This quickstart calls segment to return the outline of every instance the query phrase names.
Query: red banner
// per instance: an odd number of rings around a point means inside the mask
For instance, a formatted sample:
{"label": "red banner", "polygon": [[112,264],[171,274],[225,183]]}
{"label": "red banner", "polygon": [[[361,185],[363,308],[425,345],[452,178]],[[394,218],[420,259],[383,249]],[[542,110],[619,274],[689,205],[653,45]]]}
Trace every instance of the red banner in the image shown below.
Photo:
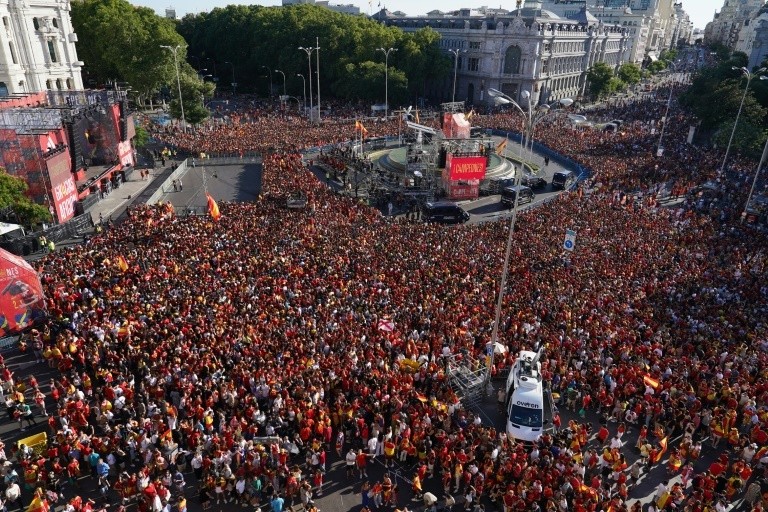
{"label": "red banner", "polygon": [[485,176],[487,161],[486,156],[467,156],[457,157],[449,153],[446,157],[446,172],[447,170],[451,181],[466,180],[482,180]]}
{"label": "red banner", "polygon": [[60,223],[64,222],[74,217],[75,211],[75,204],[78,199],[77,189],[74,177],[70,171],[71,165],[71,161],[67,151],[55,155],[47,159],[46,163],[48,170],[51,184],[51,188],[58,221]]}
{"label": "red banner", "polygon": [[4,336],[10,332],[20,331],[29,326],[44,316],[45,303],[41,285],[37,273],[25,260],[4,250],[0,249],[0,336]]}

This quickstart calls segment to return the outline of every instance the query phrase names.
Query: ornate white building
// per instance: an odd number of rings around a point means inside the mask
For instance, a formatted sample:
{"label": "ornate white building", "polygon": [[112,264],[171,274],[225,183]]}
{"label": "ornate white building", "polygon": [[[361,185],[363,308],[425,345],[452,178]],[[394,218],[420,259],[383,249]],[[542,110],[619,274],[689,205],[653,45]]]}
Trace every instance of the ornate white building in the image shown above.
{"label": "ornate white building", "polygon": [[[595,64],[602,61],[616,69],[628,60],[630,53],[630,41],[626,27],[603,24],[584,9],[570,19],[561,18],[541,7],[541,2],[533,2],[529,0],[524,7],[506,14],[478,15],[448,15],[443,13],[416,17],[395,16],[383,10],[373,17],[387,25],[396,26],[409,33],[428,26],[441,34],[440,46],[445,50],[459,50],[451,56],[456,69],[456,101],[464,101],[475,105],[491,102],[485,92],[487,88],[498,89],[519,102],[526,90],[535,102],[547,102],[563,98],[576,98],[585,92],[587,71]],[[449,82],[433,85],[430,95],[451,99],[453,84],[453,72]]]}
{"label": "ornate white building", "polygon": [[80,68],[84,64],[78,60],[75,45],[77,37],[73,30],[70,17],[70,0],[0,0],[0,97],[12,94],[19,94],[49,90],[81,90],[83,87]]}

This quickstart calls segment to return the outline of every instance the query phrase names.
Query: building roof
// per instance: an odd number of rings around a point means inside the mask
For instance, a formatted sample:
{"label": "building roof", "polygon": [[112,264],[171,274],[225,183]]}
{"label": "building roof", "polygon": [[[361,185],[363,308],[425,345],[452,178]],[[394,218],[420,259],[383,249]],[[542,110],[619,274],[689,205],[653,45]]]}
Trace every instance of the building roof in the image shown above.
{"label": "building roof", "polygon": [[590,25],[599,23],[599,20],[593,15],[584,7],[577,13],[568,18],[574,20],[582,24]]}
{"label": "building roof", "polygon": [[524,7],[510,12],[510,16],[517,16],[529,18],[545,18],[549,19],[558,20],[562,19],[562,18],[550,10],[527,7]]}

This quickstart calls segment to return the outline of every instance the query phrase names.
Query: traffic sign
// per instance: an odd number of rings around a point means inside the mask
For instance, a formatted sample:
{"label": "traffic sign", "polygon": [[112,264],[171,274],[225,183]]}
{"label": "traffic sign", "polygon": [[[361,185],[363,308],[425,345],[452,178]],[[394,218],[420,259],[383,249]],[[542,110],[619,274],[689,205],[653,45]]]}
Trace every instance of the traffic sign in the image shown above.
{"label": "traffic sign", "polygon": [[575,246],[576,236],[577,235],[575,231],[568,229],[566,231],[565,239],[563,244],[563,248],[568,251],[573,251]]}

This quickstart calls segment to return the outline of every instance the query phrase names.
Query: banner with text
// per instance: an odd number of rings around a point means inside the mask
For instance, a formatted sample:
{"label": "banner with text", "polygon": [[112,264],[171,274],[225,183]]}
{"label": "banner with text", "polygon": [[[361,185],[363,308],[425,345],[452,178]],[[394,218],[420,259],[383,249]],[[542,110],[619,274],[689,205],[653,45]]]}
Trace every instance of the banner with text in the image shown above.
{"label": "banner with text", "polygon": [[465,180],[482,180],[485,176],[487,160],[485,156],[455,156],[449,152],[446,157],[446,168],[452,181]]}
{"label": "banner with text", "polygon": [[51,157],[46,160],[46,164],[49,174],[53,198],[57,216],[59,223],[65,222],[74,216],[75,212],[75,204],[78,199],[77,189],[74,177],[70,171],[71,165],[71,160],[68,152],[62,152]]}

